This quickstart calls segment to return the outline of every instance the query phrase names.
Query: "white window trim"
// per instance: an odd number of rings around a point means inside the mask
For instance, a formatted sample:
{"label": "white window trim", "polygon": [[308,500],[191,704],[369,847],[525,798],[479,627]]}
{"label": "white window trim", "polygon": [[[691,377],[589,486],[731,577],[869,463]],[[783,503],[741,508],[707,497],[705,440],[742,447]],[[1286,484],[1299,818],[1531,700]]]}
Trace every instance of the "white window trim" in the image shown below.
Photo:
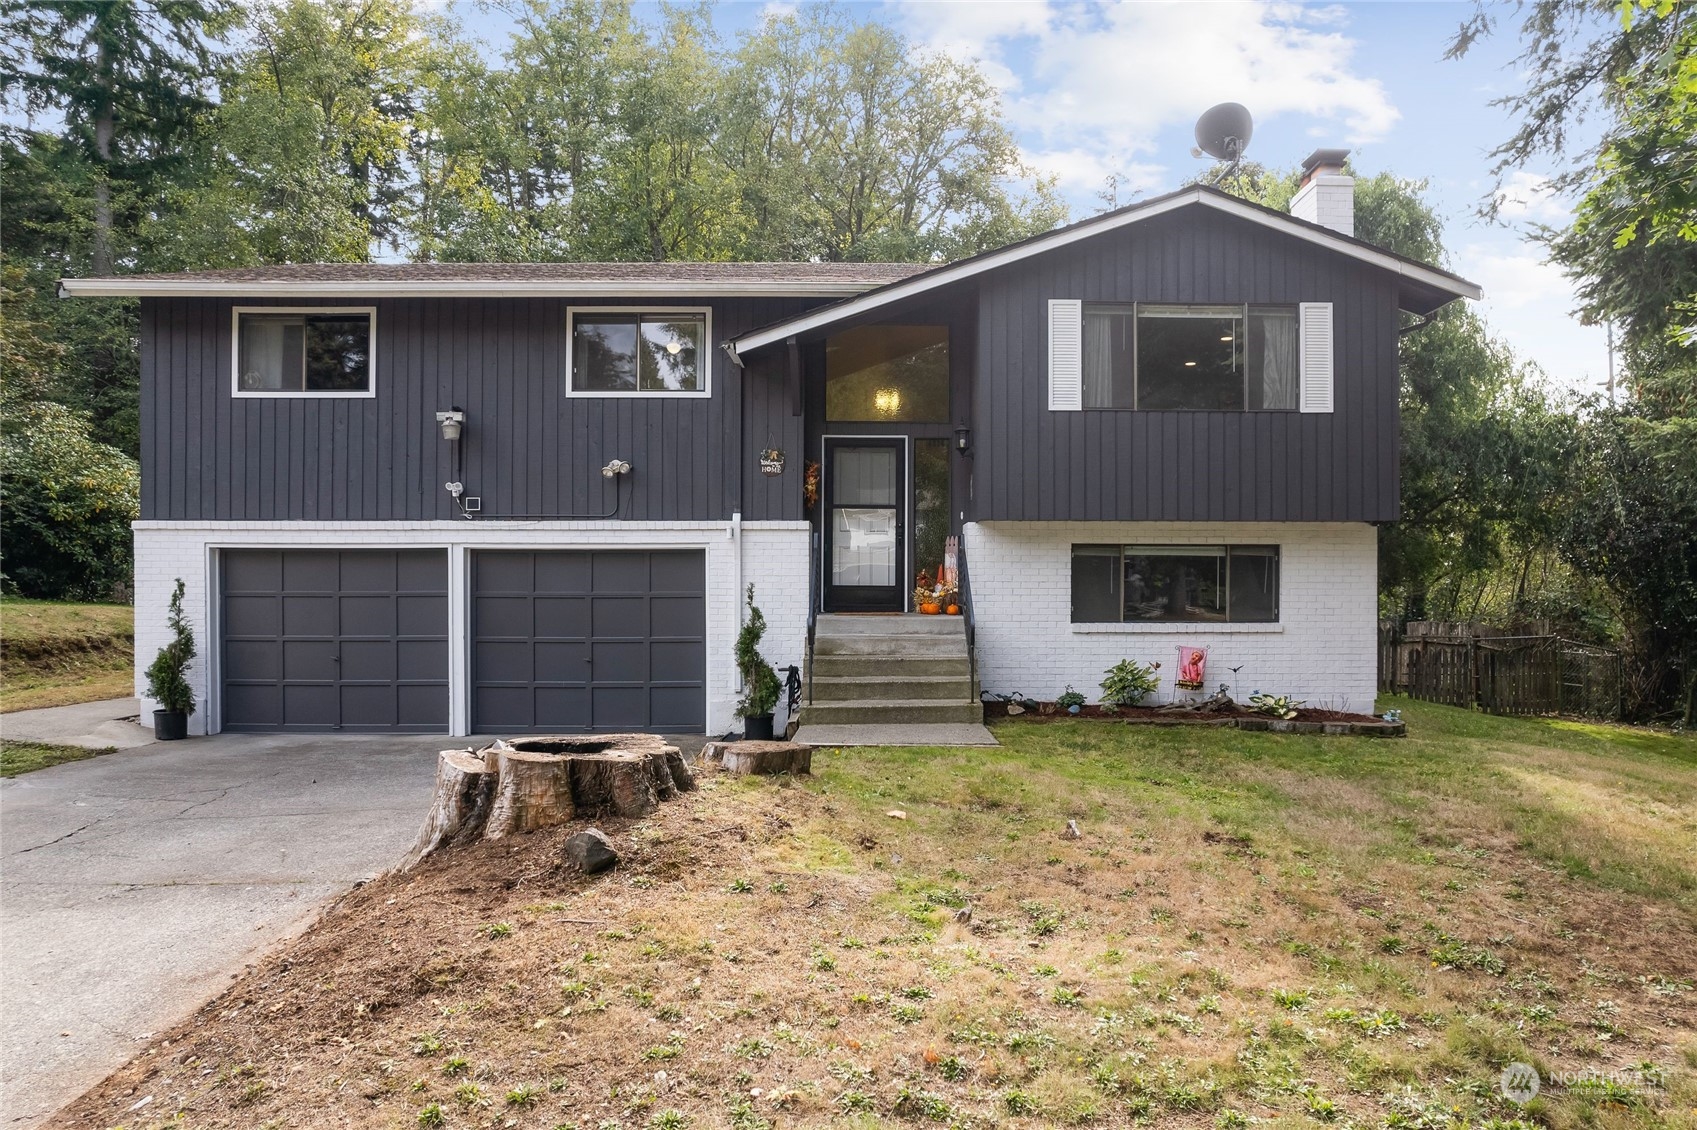
{"label": "white window trim", "polygon": [[1285,632],[1285,624],[1278,622],[1152,622],[1129,621],[1125,622],[1070,623],[1072,634],[1131,634],[1148,635],[1181,634],[1187,635],[1244,633],[1253,634],[1276,634]]}
{"label": "white window trim", "polygon": [[[232,310],[231,385],[233,397],[243,399],[367,399],[376,397],[378,370],[378,335],[377,308],[373,306],[233,306]],[[326,314],[330,313],[351,314],[364,313],[369,319],[368,383],[366,389],[358,391],[336,390],[245,390],[240,387],[240,319],[243,314]]]}
{"label": "white window trim", "polygon": [[[571,398],[629,399],[668,398],[710,398],[712,394],[715,345],[712,308],[707,306],[679,307],[639,305],[613,306],[571,306],[567,307],[565,373],[566,395]],[[574,363],[575,320],[579,314],[602,314],[613,313],[639,316],[679,314],[700,315],[704,321],[700,389],[692,391],[650,390],[611,391],[607,390],[580,390],[573,387]]]}

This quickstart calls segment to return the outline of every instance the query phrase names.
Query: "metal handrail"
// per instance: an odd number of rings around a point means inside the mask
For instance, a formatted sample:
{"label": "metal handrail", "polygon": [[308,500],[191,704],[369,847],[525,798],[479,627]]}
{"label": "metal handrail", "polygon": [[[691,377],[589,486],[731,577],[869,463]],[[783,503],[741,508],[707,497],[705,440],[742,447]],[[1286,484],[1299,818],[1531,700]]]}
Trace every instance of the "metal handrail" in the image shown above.
{"label": "metal handrail", "polygon": [[815,528],[810,534],[810,548],[808,565],[809,581],[809,600],[804,661],[807,673],[806,684],[807,700],[810,705],[813,701],[813,691],[814,677],[813,673],[816,629],[821,600],[820,593],[820,532]]}

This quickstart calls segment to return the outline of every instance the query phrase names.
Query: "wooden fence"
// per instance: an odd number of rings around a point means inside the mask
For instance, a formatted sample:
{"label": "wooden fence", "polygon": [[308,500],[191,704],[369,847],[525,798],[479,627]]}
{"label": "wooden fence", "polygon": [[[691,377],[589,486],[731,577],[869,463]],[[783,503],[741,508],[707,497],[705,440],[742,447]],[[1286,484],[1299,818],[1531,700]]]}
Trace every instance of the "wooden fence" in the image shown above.
{"label": "wooden fence", "polygon": [[1621,658],[1617,652],[1567,640],[1555,634],[1510,634],[1482,625],[1419,623],[1403,627],[1381,622],[1379,640],[1379,687],[1382,693],[1405,694],[1418,699],[1508,715],[1569,714],[1613,718],[1619,715],[1622,677]]}

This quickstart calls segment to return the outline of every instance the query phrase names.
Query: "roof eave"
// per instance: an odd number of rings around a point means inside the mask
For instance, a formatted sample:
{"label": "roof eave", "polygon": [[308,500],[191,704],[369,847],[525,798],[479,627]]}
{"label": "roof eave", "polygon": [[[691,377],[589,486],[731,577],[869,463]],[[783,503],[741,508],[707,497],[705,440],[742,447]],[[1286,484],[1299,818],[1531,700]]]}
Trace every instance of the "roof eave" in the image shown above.
{"label": "roof eave", "polygon": [[341,280],[337,281],[283,280],[257,281],[105,277],[59,280],[58,295],[64,297],[416,298],[493,298],[810,297],[838,298],[859,295],[882,284],[864,281],[799,280],[791,282],[763,279],[709,282],[698,280],[551,280],[531,282],[508,280],[471,281],[463,280]]}
{"label": "roof eave", "polygon": [[1483,291],[1475,284],[1435,268],[1417,264],[1303,220],[1262,209],[1229,196],[1195,187],[1090,220],[958,263],[947,264],[741,336],[733,344],[740,355],[953,283],[1193,204],[1200,204],[1295,236],[1387,270],[1418,285],[1459,298],[1480,299]]}

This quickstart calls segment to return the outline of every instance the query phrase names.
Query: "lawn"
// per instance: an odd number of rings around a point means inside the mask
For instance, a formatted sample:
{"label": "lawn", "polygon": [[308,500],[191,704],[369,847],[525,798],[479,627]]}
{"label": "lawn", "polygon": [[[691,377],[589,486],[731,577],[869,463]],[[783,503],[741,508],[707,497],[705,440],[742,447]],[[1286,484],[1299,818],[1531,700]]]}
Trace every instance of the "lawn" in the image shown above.
{"label": "lawn", "polygon": [[[348,893],[318,924],[72,1107],[64,1125],[636,1128],[907,1125],[1484,1128],[1697,1127],[1697,738],[1539,720],[1506,720],[1402,701],[1413,735],[1404,741],[1142,728],[1077,722],[997,726],[1003,749],[820,751],[812,779],[713,777],[645,822],[603,824],[626,858],[615,872],[584,880],[560,865],[564,829],[455,849]],[[1534,1064],[1546,1082],[1524,1108],[1499,1096],[1499,1074],[1514,1061]]]}
{"label": "lawn", "polygon": [[8,778],[61,764],[78,761],[116,752],[115,746],[96,749],[25,741],[0,740],[0,778]]}
{"label": "lawn", "polygon": [[0,601],[0,712],[101,700],[133,695],[133,608],[127,605],[79,604],[6,598]]}

